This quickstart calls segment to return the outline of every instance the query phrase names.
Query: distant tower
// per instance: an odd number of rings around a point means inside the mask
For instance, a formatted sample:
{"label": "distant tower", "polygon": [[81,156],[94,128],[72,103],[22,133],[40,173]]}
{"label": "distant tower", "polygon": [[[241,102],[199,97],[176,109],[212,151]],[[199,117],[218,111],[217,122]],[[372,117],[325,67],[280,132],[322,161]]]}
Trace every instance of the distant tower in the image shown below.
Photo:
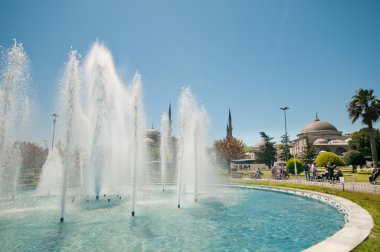
{"label": "distant tower", "polygon": [[227,127],[227,133],[226,138],[230,139],[233,138],[232,131],[233,129],[232,125],[232,121],[230,109],[229,110],[229,117]]}

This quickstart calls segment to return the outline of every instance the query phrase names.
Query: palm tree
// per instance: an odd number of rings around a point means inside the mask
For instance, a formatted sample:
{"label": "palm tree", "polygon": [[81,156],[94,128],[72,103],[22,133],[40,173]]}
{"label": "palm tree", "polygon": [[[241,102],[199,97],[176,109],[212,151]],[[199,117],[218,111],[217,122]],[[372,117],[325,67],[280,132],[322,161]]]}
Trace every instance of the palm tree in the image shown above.
{"label": "palm tree", "polygon": [[380,115],[380,102],[373,93],[373,89],[359,89],[347,105],[347,110],[352,121],[352,123],[356,122],[360,118],[362,118],[362,123],[368,126],[370,134],[370,143],[373,163],[376,168],[378,164],[378,159],[377,155],[375,139],[375,132],[373,128],[373,124],[379,119]]}

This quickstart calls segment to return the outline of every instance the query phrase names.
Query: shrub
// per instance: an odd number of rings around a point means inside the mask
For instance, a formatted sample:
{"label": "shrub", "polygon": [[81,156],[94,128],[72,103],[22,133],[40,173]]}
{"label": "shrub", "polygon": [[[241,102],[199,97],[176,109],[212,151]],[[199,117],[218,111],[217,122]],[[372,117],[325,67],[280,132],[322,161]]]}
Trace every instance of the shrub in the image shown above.
{"label": "shrub", "polygon": [[[286,164],[287,169],[288,169],[291,174],[295,174],[294,159],[294,158],[290,159],[289,159]],[[303,171],[302,167],[302,163],[299,159],[295,159],[297,168],[297,174],[301,174]]]}
{"label": "shrub", "polygon": [[344,166],[344,162],[343,161],[339,156],[334,153],[330,152],[323,152],[318,155],[315,161],[317,166],[320,167],[326,167],[329,162],[333,165],[340,166]]}

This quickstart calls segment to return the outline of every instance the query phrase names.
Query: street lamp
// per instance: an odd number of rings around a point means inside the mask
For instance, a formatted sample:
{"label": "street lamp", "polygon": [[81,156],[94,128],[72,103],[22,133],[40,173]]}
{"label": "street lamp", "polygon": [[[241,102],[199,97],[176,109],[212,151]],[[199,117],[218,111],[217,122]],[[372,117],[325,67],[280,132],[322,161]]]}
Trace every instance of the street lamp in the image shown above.
{"label": "street lamp", "polygon": [[56,113],[54,113],[50,115],[53,117],[53,131],[52,146],[52,150],[54,147],[54,142],[55,128],[56,118],[60,116]]}
{"label": "street lamp", "polygon": [[[285,148],[288,148],[288,139],[287,130],[286,115],[286,110],[290,109],[290,108],[286,106],[281,108],[280,109],[284,111],[285,127]],[[287,149],[285,149],[285,161],[287,161]]]}

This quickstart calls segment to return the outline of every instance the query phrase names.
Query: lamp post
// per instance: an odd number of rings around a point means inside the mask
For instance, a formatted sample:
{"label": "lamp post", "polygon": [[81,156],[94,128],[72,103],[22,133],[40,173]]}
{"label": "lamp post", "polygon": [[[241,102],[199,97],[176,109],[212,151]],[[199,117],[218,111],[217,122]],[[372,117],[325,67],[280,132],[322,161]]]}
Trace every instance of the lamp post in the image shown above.
{"label": "lamp post", "polygon": [[56,113],[54,113],[50,115],[53,117],[53,131],[52,146],[52,150],[54,147],[54,143],[55,129],[56,118],[60,116]]}
{"label": "lamp post", "polygon": [[[285,144],[285,148],[288,148],[288,139],[287,130],[286,115],[286,110],[290,109],[290,108],[286,106],[281,108],[280,109],[284,111],[285,127],[285,135],[286,139],[284,140],[286,140]],[[287,149],[283,149],[285,150],[285,161],[287,161]]]}

